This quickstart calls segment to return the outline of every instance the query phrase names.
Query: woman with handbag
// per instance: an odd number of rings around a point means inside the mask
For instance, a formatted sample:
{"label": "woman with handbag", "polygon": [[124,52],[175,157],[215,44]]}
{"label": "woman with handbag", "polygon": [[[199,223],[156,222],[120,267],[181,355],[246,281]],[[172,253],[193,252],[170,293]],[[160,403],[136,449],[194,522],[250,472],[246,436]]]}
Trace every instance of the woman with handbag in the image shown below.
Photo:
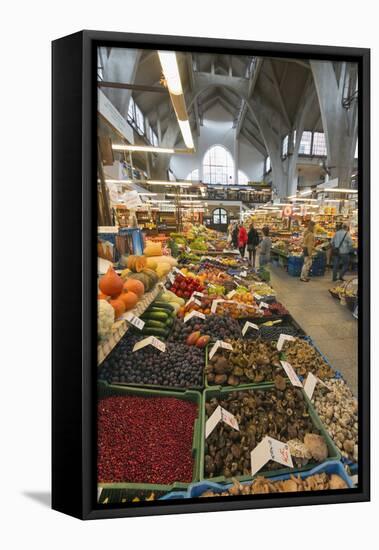
{"label": "woman with handbag", "polygon": [[307,229],[304,234],[303,239],[303,247],[304,263],[302,268],[300,277],[300,281],[305,282],[309,282],[309,272],[312,265],[312,256],[314,249],[315,238],[314,235],[315,221],[309,221]]}
{"label": "woman with handbag", "polygon": [[337,230],[331,241],[332,249],[333,273],[333,282],[339,280],[343,281],[345,273],[348,269],[350,260],[350,254],[353,248],[353,243],[350,235],[348,226],[345,223],[341,228]]}

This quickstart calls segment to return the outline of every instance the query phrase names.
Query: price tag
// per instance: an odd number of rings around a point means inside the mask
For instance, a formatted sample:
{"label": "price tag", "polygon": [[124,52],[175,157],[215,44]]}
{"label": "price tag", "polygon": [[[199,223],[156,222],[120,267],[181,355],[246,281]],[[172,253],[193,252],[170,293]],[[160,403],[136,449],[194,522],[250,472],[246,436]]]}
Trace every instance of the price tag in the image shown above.
{"label": "price tag", "polygon": [[209,353],[209,359],[211,359],[220,347],[228,350],[233,351],[233,349],[232,345],[226,342],[219,340],[216,341],[216,342]]}
{"label": "price tag", "polygon": [[199,297],[203,297],[204,295],[204,293],[198,291],[194,291],[191,296],[191,298],[195,296]]}
{"label": "price tag", "polygon": [[259,307],[260,309],[265,308],[269,308],[269,305],[268,304],[264,302],[260,302]]}
{"label": "price tag", "polygon": [[186,304],[186,307],[192,303],[193,302],[197,305],[201,306],[202,305],[200,301],[198,300],[192,295],[191,297]]}
{"label": "price tag", "polygon": [[103,488],[102,487],[98,487],[97,490],[97,500],[99,503],[100,499],[102,492]]}
{"label": "price tag", "polygon": [[232,298],[236,293],[236,291],[234,290],[230,291],[226,296],[228,299],[228,300]]}
{"label": "price tag", "polygon": [[282,348],[284,343],[286,340],[290,341],[294,341],[295,339],[293,336],[287,335],[283,333],[281,334],[280,335],[277,344],[277,350],[280,351],[281,351]]}
{"label": "price tag", "polygon": [[262,296],[256,293],[254,293],[253,296],[256,300],[261,300],[262,298]]}
{"label": "price tag", "polygon": [[179,274],[183,276],[184,278],[184,276],[183,272],[176,267],[173,267],[173,270],[174,272]]}
{"label": "price tag", "polygon": [[206,315],[202,313],[195,310],[194,310],[185,315],[183,320],[184,322],[185,323],[194,317],[197,317],[201,319],[205,319]]}
{"label": "price tag", "polygon": [[289,363],[285,361],[281,361],[281,364],[287,375],[292,385],[295,386],[302,388],[302,384],[293,368]]}
{"label": "price tag", "polygon": [[145,324],[145,323],[143,320],[129,312],[123,315],[122,318],[129,322],[130,324],[134,326],[140,330],[142,330]]}
{"label": "price tag", "polygon": [[190,247],[186,246],[185,249],[185,250],[187,253],[191,253],[191,251]]}
{"label": "price tag", "polygon": [[209,436],[220,421],[224,422],[236,430],[239,431],[238,423],[234,415],[233,415],[225,409],[220,406],[219,405],[209,418],[206,423],[205,430],[205,437],[208,438]]}
{"label": "price tag", "polygon": [[225,301],[223,300],[213,300],[212,302],[211,309],[211,313],[216,313],[217,307],[219,303]]}
{"label": "price tag", "polygon": [[241,277],[247,277],[247,272],[245,271],[241,271],[240,274]]}
{"label": "price tag", "polygon": [[272,460],[285,466],[293,468],[293,464],[288,445],[268,436],[267,436],[250,452],[251,464],[251,474],[254,475],[268,462]]}
{"label": "price tag", "polygon": [[304,384],[304,390],[309,399],[312,399],[315,387],[316,387],[317,383],[321,384],[321,385],[329,390],[331,389],[321,380],[317,377],[312,374],[314,373],[309,372]]}
{"label": "price tag", "polygon": [[167,276],[171,284],[174,284],[175,278],[175,276],[171,273],[169,273],[168,276]]}
{"label": "price tag", "polygon": [[259,330],[259,327],[255,324],[251,322],[247,321],[244,325],[242,329],[242,335],[244,336],[249,328],[252,328],[256,330]]}
{"label": "price tag", "polygon": [[159,351],[164,352],[166,351],[166,346],[164,342],[153,336],[150,336],[140,341],[135,344],[132,351],[134,352],[139,350],[148,345],[151,345],[159,350]]}
{"label": "price tag", "polygon": [[234,278],[239,280],[242,281],[242,278],[239,276],[235,275]]}

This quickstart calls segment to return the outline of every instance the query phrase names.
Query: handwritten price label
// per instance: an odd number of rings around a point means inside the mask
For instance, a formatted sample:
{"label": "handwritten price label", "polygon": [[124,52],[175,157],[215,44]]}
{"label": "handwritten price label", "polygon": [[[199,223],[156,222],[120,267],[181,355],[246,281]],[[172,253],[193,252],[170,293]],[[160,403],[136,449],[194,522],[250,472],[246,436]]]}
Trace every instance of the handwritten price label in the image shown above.
{"label": "handwritten price label", "polygon": [[132,351],[135,352],[139,350],[148,345],[151,345],[157,349],[162,352],[166,352],[166,346],[164,342],[153,336],[150,336],[140,341],[135,344]]}
{"label": "handwritten price label", "polygon": [[198,300],[192,295],[191,297],[186,304],[186,307],[192,303],[196,303],[194,304],[201,306],[201,302]]}
{"label": "handwritten price label", "polygon": [[266,436],[251,452],[250,456],[251,460],[251,472],[254,476],[266,464],[271,460],[288,467],[293,468],[293,464],[288,445],[268,436]]}
{"label": "handwritten price label", "polygon": [[287,335],[283,333],[281,334],[280,335],[277,344],[277,350],[280,351],[281,351],[282,348],[284,343],[286,340],[290,341],[294,341],[295,339],[293,336]]}
{"label": "handwritten price label", "polygon": [[206,423],[205,430],[205,436],[207,439],[220,421],[221,421],[227,424],[237,431],[239,431],[238,423],[234,415],[225,409],[220,406],[219,405],[209,418]]}
{"label": "handwritten price label", "polygon": [[122,316],[123,320],[124,319],[132,325],[141,330],[144,328],[145,322],[141,319],[131,313],[128,313]]}
{"label": "handwritten price label", "polygon": [[302,388],[302,384],[293,368],[289,363],[285,361],[281,361],[281,364],[287,375],[292,385],[295,386]]}
{"label": "handwritten price label", "polygon": [[259,330],[259,327],[255,324],[251,322],[247,321],[244,325],[242,329],[242,335],[244,336],[249,328],[251,328],[255,330]]}
{"label": "handwritten price label", "polygon": [[232,351],[233,351],[233,349],[232,345],[226,342],[219,340],[216,341],[216,342],[209,353],[209,359],[213,359],[212,358],[219,348],[226,349]]}
{"label": "handwritten price label", "polygon": [[264,308],[268,309],[266,308],[269,308],[269,305],[268,304],[264,302],[260,302],[259,307],[260,309]]}
{"label": "handwritten price label", "polygon": [[174,285],[175,277],[172,273],[171,273],[169,273],[168,275],[168,279],[172,285],[173,283]]}
{"label": "handwritten price label", "polygon": [[184,323],[188,322],[191,318],[196,317],[197,317],[204,320],[205,318],[205,314],[202,313],[195,310],[192,311],[184,316],[184,320],[183,318]]}
{"label": "handwritten price label", "polygon": [[329,390],[331,389],[321,380],[310,372],[309,372],[304,384],[304,390],[309,399],[312,399],[313,394],[316,386],[317,384],[318,383]]}

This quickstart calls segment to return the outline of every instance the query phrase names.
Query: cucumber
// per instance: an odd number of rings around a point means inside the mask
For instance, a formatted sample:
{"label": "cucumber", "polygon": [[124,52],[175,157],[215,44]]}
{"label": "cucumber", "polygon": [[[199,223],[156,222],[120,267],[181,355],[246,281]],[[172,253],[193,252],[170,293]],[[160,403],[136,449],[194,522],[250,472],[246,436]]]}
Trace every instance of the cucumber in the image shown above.
{"label": "cucumber", "polygon": [[166,302],[160,301],[155,301],[154,303],[153,301],[152,308],[164,309],[170,312],[173,312],[175,309],[172,305]]}
{"label": "cucumber", "polygon": [[143,315],[139,316],[145,321],[150,319],[164,322],[169,318],[169,314],[166,312],[159,310],[155,311],[149,310],[150,311],[146,311]]}
{"label": "cucumber", "polygon": [[170,317],[166,320],[165,325],[167,327],[171,327],[173,325],[174,321],[175,320],[171,317]]}
{"label": "cucumber", "polygon": [[167,320],[165,324],[165,322],[158,321],[156,320],[150,320],[150,319],[145,322],[145,327],[148,328],[156,328],[164,330],[166,329],[166,326]]}

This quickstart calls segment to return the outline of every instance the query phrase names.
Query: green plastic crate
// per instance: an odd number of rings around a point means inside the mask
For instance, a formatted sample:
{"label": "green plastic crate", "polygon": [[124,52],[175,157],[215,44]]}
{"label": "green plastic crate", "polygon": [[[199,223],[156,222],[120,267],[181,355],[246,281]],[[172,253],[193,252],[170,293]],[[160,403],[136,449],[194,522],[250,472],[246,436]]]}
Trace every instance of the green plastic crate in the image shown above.
{"label": "green plastic crate", "polygon": [[[203,394],[202,429],[201,444],[200,449],[201,453],[200,462],[200,480],[208,479],[211,481],[219,483],[226,483],[231,481],[223,476],[209,478],[205,478],[204,469],[205,427],[206,420],[205,403],[215,396],[232,392],[249,390],[253,391],[260,390],[267,390],[274,388],[274,384],[250,385],[239,386],[235,388],[227,387],[217,387],[210,389],[206,389]],[[320,431],[326,442],[329,454],[326,461],[341,459],[341,454],[323,425],[314,408],[303,390],[303,394],[308,406],[308,410],[312,421],[315,427]],[[282,468],[275,470],[260,471],[254,476],[237,476],[236,479],[243,481],[248,481],[253,479],[258,476],[262,476],[271,477],[284,474],[305,471],[313,468],[318,464],[313,462],[300,468]]]}
{"label": "green plastic crate", "polygon": [[[127,386],[112,385],[102,382],[98,382],[98,400],[112,396],[136,396],[148,398],[159,397],[172,397],[180,400],[189,401],[196,403],[198,407],[198,415],[195,421],[194,426],[192,449],[192,454],[194,458],[193,477],[192,482],[199,480],[200,466],[200,448],[202,432],[202,412],[203,410],[201,394],[197,391],[189,390],[182,392],[157,390]],[[134,491],[150,494],[152,492],[160,493],[160,496],[171,491],[185,489],[190,483],[177,482],[167,485],[143,483],[118,482],[116,483],[98,483],[98,487],[103,489],[102,493],[109,490],[116,490],[120,493],[112,495],[112,502],[116,498],[123,494],[130,494]]]}

